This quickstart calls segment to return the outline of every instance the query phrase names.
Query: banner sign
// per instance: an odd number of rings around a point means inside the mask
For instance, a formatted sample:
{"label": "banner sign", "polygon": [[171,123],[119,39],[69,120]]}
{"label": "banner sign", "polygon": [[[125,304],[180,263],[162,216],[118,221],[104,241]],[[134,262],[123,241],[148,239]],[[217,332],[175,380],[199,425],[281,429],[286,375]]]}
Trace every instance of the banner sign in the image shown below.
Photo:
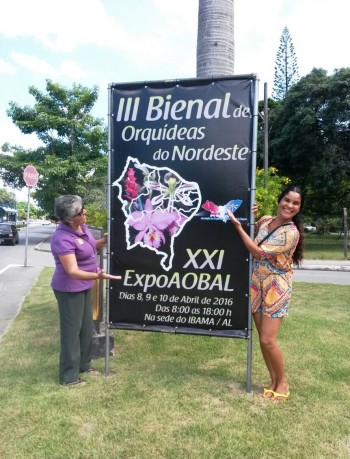
{"label": "banner sign", "polygon": [[109,194],[110,234],[109,268],[111,273],[121,275],[123,279],[119,282],[110,282],[108,305],[110,326],[116,328],[239,337],[247,337],[249,306],[249,284],[250,268],[249,255],[229,220],[226,211],[229,207],[247,230],[250,216],[254,121],[256,82],[254,75],[238,77],[115,84],[109,86],[109,135],[110,139],[109,170],[110,190]]}

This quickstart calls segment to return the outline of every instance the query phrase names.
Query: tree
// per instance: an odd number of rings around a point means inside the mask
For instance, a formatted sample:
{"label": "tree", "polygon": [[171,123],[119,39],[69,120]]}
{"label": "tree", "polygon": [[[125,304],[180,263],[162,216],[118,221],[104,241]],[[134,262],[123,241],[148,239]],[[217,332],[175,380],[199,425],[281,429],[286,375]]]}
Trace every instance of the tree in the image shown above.
{"label": "tree", "polygon": [[14,208],[16,205],[16,198],[14,193],[12,192],[10,192],[2,188],[0,188],[0,204],[7,206],[5,207],[10,207]]}
{"label": "tree", "polygon": [[[18,220],[27,220],[28,202],[25,201],[21,201],[17,203],[18,216]],[[30,218],[32,218],[36,219],[44,215],[42,213],[33,203],[30,202],[29,207],[29,212]]]}
{"label": "tree", "polygon": [[198,21],[197,46],[197,77],[210,77],[224,75],[232,75],[234,72],[234,0],[199,0]]}
{"label": "tree", "polygon": [[299,80],[299,73],[297,61],[293,43],[287,27],[285,27],[282,32],[279,48],[276,57],[274,81],[272,96],[275,100],[283,100],[291,86]]}
{"label": "tree", "polygon": [[13,146],[6,144],[1,148],[8,154],[0,154],[0,158],[3,169],[1,175],[5,183],[15,188],[26,186],[23,180],[23,170],[27,164],[33,164],[41,175],[33,196],[43,210],[51,215],[53,211],[54,198],[61,194],[71,193],[80,195],[88,203],[95,190],[99,190],[104,193],[107,173],[107,130],[101,119],[94,118],[90,113],[98,97],[97,87],[91,89],[74,84],[72,89],[68,89],[47,79],[45,94],[33,86],[29,87],[29,92],[35,99],[35,107],[20,107],[16,102],[10,102],[8,113],[17,127],[25,134],[35,133],[43,144],[35,150],[26,150],[18,146]]}
{"label": "tree", "polygon": [[[265,106],[265,102],[266,101],[262,100],[258,102],[258,111],[259,115],[257,121],[258,119],[257,136],[257,168],[264,168],[264,158],[265,150],[264,152],[265,131],[265,127],[264,125],[265,121],[266,113],[264,113]],[[269,127],[269,132],[271,128],[270,125],[270,119],[275,111],[277,106],[282,102],[280,101],[276,101],[270,98],[269,97],[267,102],[268,108],[268,114],[267,112]]]}
{"label": "tree", "polygon": [[271,163],[282,173],[301,185],[308,192],[307,207],[315,216],[330,215],[341,215],[343,207],[349,207],[350,201],[350,67],[335,71],[332,76],[327,76],[327,71],[320,69],[314,69],[290,89],[283,103],[277,105],[272,117],[270,137],[270,153]]}

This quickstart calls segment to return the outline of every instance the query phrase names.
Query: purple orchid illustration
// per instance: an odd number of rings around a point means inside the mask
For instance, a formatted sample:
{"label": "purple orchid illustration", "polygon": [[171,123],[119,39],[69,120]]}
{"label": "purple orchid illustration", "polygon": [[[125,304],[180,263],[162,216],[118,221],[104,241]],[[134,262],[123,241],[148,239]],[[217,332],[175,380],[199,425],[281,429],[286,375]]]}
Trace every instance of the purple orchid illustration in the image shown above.
{"label": "purple orchid illustration", "polygon": [[153,210],[153,206],[151,201],[148,198],[145,203],[143,211],[135,211],[131,213],[127,221],[129,225],[139,232],[135,238],[135,242],[143,241],[147,245],[154,248],[159,248],[165,241],[164,231],[168,228],[169,230],[173,231],[173,229],[179,221],[178,212],[169,212],[165,210]]}
{"label": "purple orchid illustration", "polygon": [[126,224],[135,231],[130,234],[136,243],[142,242],[149,247],[157,249],[179,233],[184,225],[195,212],[199,206],[199,189],[196,183],[183,180],[178,174],[165,168],[157,169],[135,162],[134,167],[129,163],[122,181],[122,193],[123,207],[127,217]]}

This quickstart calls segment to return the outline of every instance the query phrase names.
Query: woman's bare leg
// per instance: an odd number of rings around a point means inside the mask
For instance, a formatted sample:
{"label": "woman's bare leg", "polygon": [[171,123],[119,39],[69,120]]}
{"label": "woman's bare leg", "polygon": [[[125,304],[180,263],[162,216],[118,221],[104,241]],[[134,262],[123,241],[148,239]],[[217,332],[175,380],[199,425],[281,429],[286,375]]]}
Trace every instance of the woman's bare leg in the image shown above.
{"label": "woman's bare leg", "polygon": [[261,351],[271,378],[271,383],[269,387],[273,391],[284,394],[288,392],[288,384],[285,372],[282,352],[277,344],[277,336],[282,322],[282,318],[271,318],[258,313],[253,315],[258,332],[260,343]]}
{"label": "woman's bare leg", "polygon": [[[265,352],[263,347],[260,345],[261,351],[267,368],[269,372],[271,380],[270,384],[266,388],[273,391],[275,391],[276,386],[277,382],[277,378],[274,372],[274,369],[272,363],[271,363],[269,358],[269,354]],[[261,331],[262,327],[262,323],[263,315],[260,313],[255,313],[254,312],[253,317],[259,337],[259,343],[260,341]],[[265,395],[265,392],[263,392],[259,395],[265,396],[269,398],[273,395],[269,393]]]}

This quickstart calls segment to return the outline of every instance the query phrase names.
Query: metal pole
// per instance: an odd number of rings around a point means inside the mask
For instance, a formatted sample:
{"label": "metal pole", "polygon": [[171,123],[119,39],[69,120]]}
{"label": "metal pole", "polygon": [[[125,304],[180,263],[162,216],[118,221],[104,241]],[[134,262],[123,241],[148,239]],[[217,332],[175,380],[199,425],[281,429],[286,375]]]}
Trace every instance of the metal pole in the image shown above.
{"label": "metal pole", "polygon": [[[252,156],[251,185],[250,219],[250,236],[254,238],[254,216],[251,209],[255,201],[256,179],[256,167],[257,145],[257,134],[258,112],[258,82],[256,79],[254,83],[255,85],[254,91],[255,97],[254,105],[253,122]],[[253,258],[251,254],[249,254],[249,278],[248,309],[249,307],[248,316],[248,328],[247,351],[247,372],[246,391],[248,395],[252,393],[251,387],[252,371],[252,324],[251,305],[250,290]]]}
{"label": "metal pole", "polygon": [[267,87],[267,83],[264,83],[264,184],[265,188],[267,187],[268,165],[268,123],[269,119],[268,106]]}
{"label": "metal pole", "polygon": [[347,261],[348,257],[348,225],[347,212],[347,208],[343,208],[344,224],[344,257]]}
{"label": "metal pole", "polygon": [[[107,230],[108,234],[107,253],[107,272],[110,273],[110,266],[111,248],[110,244],[111,230],[111,166],[112,144],[111,136],[112,122],[113,122],[111,110],[112,110],[112,103],[113,91],[111,85],[109,85],[108,92],[108,156],[107,199]],[[109,309],[110,295],[109,297],[110,282],[107,281],[106,299],[105,320],[105,337],[106,341],[105,350],[105,376],[109,376],[110,370],[110,334],[109,313]]]}
{"label": "metal pole", "polygon": [[28,266],[27,265],[27,261],[28,243],[28,232],[29,224],[30,206],[30,188],[28,185],[28,189],[27,208],[27,214],[26,231],[26,235],[25,250],[24,267]]}

